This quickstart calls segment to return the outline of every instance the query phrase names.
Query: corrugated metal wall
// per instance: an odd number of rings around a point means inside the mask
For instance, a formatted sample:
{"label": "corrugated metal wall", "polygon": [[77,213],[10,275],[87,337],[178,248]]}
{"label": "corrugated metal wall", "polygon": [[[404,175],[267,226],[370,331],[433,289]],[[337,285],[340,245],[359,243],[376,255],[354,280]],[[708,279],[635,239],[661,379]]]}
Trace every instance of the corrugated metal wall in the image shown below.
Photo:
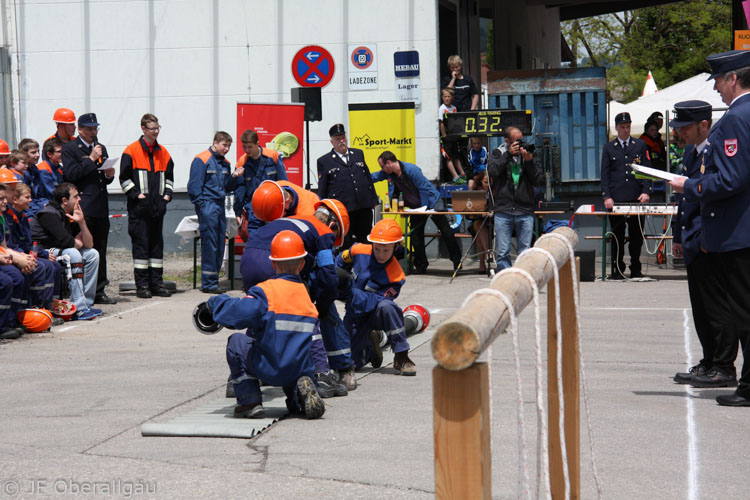
{"label": "corrugated metal wall", "polygon": [[586,68],[582,70],[563,70],[520,72],[513,72],[504,77],[502,73],[493,74],[498,79],[488,83],[490,92],[489,104],[491,108],[504,109],[527,109],[533,112],[533,134],[526,139],[533,141],[544,160],[545,167],[550,173],[556,191],[565,191],[570,188],[566,183],[585,183],[598,182],[600,175],[600,156],[603,145],[607,142],[606,126],[607,116],[604,68]]}

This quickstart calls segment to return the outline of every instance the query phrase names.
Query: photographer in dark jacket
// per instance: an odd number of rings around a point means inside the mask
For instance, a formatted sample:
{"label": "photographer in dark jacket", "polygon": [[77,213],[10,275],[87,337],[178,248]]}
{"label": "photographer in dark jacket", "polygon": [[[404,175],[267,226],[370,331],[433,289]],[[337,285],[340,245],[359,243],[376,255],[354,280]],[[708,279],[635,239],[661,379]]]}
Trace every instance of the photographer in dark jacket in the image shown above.
{"label": "photographer in dark jacket", "polygon": [[487,171],[490,178],[490,187],[492,192],[496,246],[497,271],[511,267],[510,254],[511,241],[514,229],[517,237],[517,250],[519,254],[530,247],[533,234],[535,201],[534,186],[541,186],[544,182],[544,173],[523,141],[523,134],[517,127],[507,127],[505,135],[506,149],[503,153],[499,147],[490,154]]}

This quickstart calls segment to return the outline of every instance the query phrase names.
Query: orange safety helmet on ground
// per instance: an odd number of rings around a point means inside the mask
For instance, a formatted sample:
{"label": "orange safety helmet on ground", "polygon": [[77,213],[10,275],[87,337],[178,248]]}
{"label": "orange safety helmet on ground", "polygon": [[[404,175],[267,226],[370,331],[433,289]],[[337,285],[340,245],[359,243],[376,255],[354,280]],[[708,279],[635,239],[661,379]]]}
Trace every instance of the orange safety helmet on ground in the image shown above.
{"label": "orange safety helmet on ground", "polygon": [[0,155],[10,155],[10,150],[8,144],[4,140],[0,139]]}
{"label": "orange safety helmet on ground", "polygon": [[18,182],[18,180],[14,174],[7,168],[0,168],[0,183],[5,184],[13,184]]}
{"label": "orange safety helmet on ground", "polygon": [[271,251],[270,260],[275,261],[284,261],[298,259],[306,256],[307,252],[304,247],[304,244],[300,236],[290,230],[282,230],[273,239],[271,243]]}
{"label": "orange safety helmet on ground", "polygon": [[265,222],[270,222],[283,216],[285,208],[285,200],[282,187],[274,181],[264,180],[255,191],[252,198],[251,204],[254,215],[259,219]]}
{"label": "orange safety helmet on ground", "polygon": [[384,219],[375,224],[375,225],[368,236],[368,240],[373,243],[397,243],[403,241],[403,233],[398,223],[392,219]]}
{"label": "orange safety helmet on ground", "polygon": [[30,309],[22,309],[17,312],[17,321],[21,324],[31,333],[38,333],[46,331],[51,327],[52,321],[52,313],[46,309],[36,308]]}
{"label": "orange safety helmet on ground", "polygon": [[[338,234],[335,241],[335,246],[340,246],[343,242],[344,238],[348,232],[350,227],[350,220],[348,211],[341,201],[327,198],[320,201],[315,204],[315,211],[321,206],[325,206],[331,215],[333,215],[336,219]],[[325,223],[330,226],[330,220]]]}
{"label": "orange safety helmet on ground", "polygon": [[59,108],[54,112],[53,117],[53,122],[60,123],[65,123],[67,124],[76,123],[76,119],[75,115],[73,111],[67,108]]}

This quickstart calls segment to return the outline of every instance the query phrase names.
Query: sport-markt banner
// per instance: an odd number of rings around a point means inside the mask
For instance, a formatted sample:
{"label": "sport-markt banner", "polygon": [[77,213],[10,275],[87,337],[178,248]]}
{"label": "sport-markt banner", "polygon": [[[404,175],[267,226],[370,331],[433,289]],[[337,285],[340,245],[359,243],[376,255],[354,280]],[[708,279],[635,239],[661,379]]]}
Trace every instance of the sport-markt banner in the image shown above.
{"label": "sport-markt banner", "polygon": [[237,160],[244,154],[240,139],[243,132],[248,129],[255,130],[258,135],[260,146],[278,151],[283,154],[283,160],[287,175],[290,181],[303,187],[303,145],[304,123],[304,103],[283,104],[273,103],[237,103],[237,134],[235,138]]}
{"label": "sport-markt banner", "polygon": [[[387,103],[375,103],[349,104],[349,139],[351,147],[363,150],[366,162],[371,172],[376,172],[380,169],[377,159],[385,151],[392,151],[398,159],[405,162],[412,163],[416,161],[415,136],[415,107],[414,102],[391,102]],[[374,185],[378,196],[382,201],[387,195],[388,191],[387,182],[379,182]],[[399,220],[403,230],[403,222]]]}

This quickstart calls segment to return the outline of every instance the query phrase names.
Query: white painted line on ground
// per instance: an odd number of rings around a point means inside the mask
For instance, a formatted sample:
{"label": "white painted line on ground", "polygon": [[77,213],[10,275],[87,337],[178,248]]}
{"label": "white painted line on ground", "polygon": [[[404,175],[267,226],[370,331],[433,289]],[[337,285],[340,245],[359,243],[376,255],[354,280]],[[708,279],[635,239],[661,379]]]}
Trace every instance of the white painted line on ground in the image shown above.
{"label": "white painted line on ground", "polygon": [[[697,490],[697,436],[695,427],[693,390],[690,385],[685,385],[687,394],[686,401],[687,413],[686,417],[687,421],[688,441],[688,483],[687,500],[693,500],[698,499]],[[683,309],[684,343],[688,367],[694,366],[691,353],[691,338],[690,319],[689,309]]]}
{"label": "white painted line on ground", "polygon": [[602,308],[585,308],[588,310],[617,310],[630,311],[628,310],[635,311],[684,311],[685,309],[680,307],[676,308],[658,308],[636,307],[604,307]]}
{"label": "white painted line on ground", "polygon": [[122,315],[156,306],[167,302],[165,301],[158,301],[116,313],[103,317],[97,318],[97,321],[90,320],[88,321],[75,321],[73,325],[68,326],[55,330],[55,332],[62,332],[69,331],[78,327],[83,326],[92,322],[99,322],[104,321],[122,316]]}

